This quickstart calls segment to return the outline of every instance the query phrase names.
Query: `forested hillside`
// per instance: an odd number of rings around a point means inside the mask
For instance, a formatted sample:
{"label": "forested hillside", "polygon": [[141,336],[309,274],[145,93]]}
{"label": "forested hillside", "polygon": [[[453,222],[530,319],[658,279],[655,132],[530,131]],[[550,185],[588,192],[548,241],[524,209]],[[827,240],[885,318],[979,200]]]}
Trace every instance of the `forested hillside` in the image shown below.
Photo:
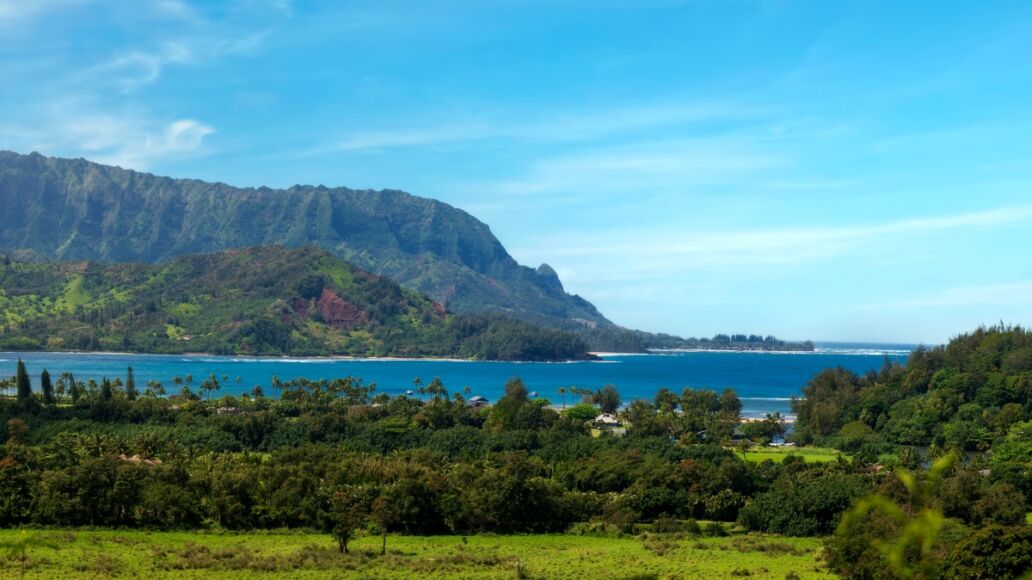
{"label": "forested hillside", "polygon": [[897,450],[911,466],[949,452],[972,455],[976,464],[986,468],[991,482],[1014,487],[1032,503],[1032,334],[1023,328],[998,326],[960,335],[942,347],[916,349],[905,366],[888,364],[879,372],[860,377],[842,369],[829,369],[816,376],[803,391],[804,397],[793,404],[796,413],[795,436],[800,441],[834,446],[874,457],[889,450]]}
{"label": "forested hillside", "polygon": [[49,263],[23,262],[4,257],[0,266],[0,349],[103,350],[162,353],[201,352],[265,355],[438,356],[506,360],[561,360],[585,357],[586,344],[574,335],[492,315],[454,315],[425,295],[404,288],[384,277],[370,274],[323,250],[308,246],[300,248],[263,247],[176,258],[162,265],[79,262]]}
{"label": "forested hillside", "polygon": [[797,433],[801,439],[841,438],[845,439],[868,438],[897,444],[952,446],[966,450],[986,449],[1005,436],[1014,424],[1032,419],[1032,334],[1022,328],[993,327],[958,336],[945,345],[929,349],[920,348],[913,352],[905,366],[886,364],[880,372],[861,377],[840,369],[828,370],[814,378],[794,407],[798,414]]}
{"label": "forested hillside", "polygon": [[0,206],[5,210],[5,225],[0,231],[0,252],[36,259],[163,262],[182,255],[261,245],[319,246],[370,272],[385,275],[408,288],[424,293],[458,313],[499,313],[541,325],[579,332],[595,350],[639,351],[646,346],[651,335],[629,331],[608,321],[593,305],[579,296],[567,294],[554,270],[545,264],[535,269],[517,264],[485,224],[467,213],[442,202],[392,190],[358,190],[298,185],[285,190],[233,187],[225,184],[162,177],[89,162],[0,151]]}

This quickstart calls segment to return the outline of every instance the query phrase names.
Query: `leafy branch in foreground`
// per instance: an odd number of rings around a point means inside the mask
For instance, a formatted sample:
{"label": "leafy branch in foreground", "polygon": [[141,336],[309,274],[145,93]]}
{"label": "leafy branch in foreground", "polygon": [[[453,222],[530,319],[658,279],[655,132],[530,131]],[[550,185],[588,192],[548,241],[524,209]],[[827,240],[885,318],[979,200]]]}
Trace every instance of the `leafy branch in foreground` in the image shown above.
{"label": "leafy branch in foreground", "polygon": [[937,492],[945,475],[957,462],[956,456],[950,454],[938,459],[925,474],[916,474],[902,469],[895,472],[896,477],[903,487],[902,504],[882,494],[873,494],[858,501],[855,506],[844,515],[829,546],[829,557],[832,568],[845,570],[848,565],[843,557],[856,548],[856,540],[860,537],[880,553],[893,576],[903,578],[932,578],[937,553],[938,542],[948,521],[938,505]]}

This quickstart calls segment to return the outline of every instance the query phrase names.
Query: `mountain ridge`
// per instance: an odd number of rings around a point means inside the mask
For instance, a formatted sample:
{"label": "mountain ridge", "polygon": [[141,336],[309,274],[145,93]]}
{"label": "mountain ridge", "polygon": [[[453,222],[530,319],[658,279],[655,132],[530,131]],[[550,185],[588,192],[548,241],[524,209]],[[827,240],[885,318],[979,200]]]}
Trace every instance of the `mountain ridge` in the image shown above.
{"label": "mountain ridge", "polygon": [[239,188],[225,183],[166,177],[75,159],[0,151],[0,202],[8,211],[8,219],[0,234],[0,251],[23,258],[67,260],[91,259],[113,262],[163,262],[181,255],[265,245],[301,246],[313,243],[368,271],[388,276],[404,286],[425,293],[459,313],[494,312],[558,329],[581,332],[595,350],[644,350],[643,334],[611,323],[587,299],[567,293],[554,270],[546,264],[535,268],[519,265],[485,224],[466,212],[446,203],[393,189],[378,190],[302,185],[281,189],[262,187]]}

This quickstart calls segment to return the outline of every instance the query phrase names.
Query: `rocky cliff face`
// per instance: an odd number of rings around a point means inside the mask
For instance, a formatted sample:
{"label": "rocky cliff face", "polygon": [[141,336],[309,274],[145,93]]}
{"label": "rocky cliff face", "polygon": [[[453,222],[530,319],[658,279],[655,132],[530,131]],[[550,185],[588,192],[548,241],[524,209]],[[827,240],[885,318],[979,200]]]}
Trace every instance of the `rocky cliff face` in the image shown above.
{"label": "rocky cliff face", "polygon": [[588,301],[566,293],[556,273],[545,264],[536,270],[517,264],[485,224],[465,212],[435,200],[413,196],[400,191],[295,186],[288,189],[238,188],[224,184],[156,176],[85,161],[0,152],[0,204],[6,211],[0,235],[0,251],[16,256],[42,259],[163,262],[180,255],[221,251],[230,248],[272,245],[298,246],[309,244],[320,246],[370,272],[385,275],[410,288],[423,292],[457,312],[497,312],[547,326],[590,333],[605,329],[607,339],[587,337],[593,348],[612,348],[610,337],[626,342],[621,348],[635,347],[638,338],[611,323]]}

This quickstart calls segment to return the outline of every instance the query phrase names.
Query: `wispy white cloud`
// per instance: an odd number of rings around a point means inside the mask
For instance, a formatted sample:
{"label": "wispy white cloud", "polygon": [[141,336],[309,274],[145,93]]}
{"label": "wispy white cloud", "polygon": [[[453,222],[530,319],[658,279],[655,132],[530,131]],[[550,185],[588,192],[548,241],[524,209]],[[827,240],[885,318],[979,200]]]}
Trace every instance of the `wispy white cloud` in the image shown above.
{"label": "wispy white cloud", "polygon": [[923,217],[872,224],[837,227],[810,227],[786,229],[712,231],[691,231],[650,228],[538,238],[539,247],[524,247],[515,253],[539,255],[545,252],[558,257],[585,259],[596,257],[620,263],[626,276],[655,271],[690,270],[696,268],[777,267],[786,264],[826,259],[863,248],[866,244],[911,236],[969,229],[1010,227],[1032,223],[1032,204],[943,216]]}
{"label": "wispy white cloud", "polygon": [[470,124],[445,126],[435,128],[357,132],[331,144],[310,149],[301,153],[302,156],[318,155],[333,152],[349,152],[376,151],[390,148],[420,146],[435,146],[453,143],[479,140],[494,134],[493,130],[485,124],[469,123]]}
{"label": "wispy white cloud", "polygon": [[156,161],[194,156],[204,152],[204,139],[215,132],[214,127],[194,119],[180,119],[168,122],[133,114],[114,115],[93,113],[78,110],[74,112],[59,111],[42,127],[11,126],[4,128],[9,140],[4,144],[19,150],[36,150],[46,154],[70,156],[84,156],[96,161],[139,170],[146,170]]}
{"label": "wispy white cloud", "polygon": [[201,149],[205,138],[216,131],[210,126],[193,119],[180,119],[160,128],[138,131],[122,136],[118,140],[121,144],[108,153],[103,153],[97,157],[98,161],[142,170],[148,168],[154,161],[186,156],[198,153]]}
{"label": "wispy white cloud", "polygon": [[[18,110],[7,115],[0,139],[0,145],[21,151],[36,150],[52,155],[79,156],[141,170],[166,160],[210,154],[209,138],[216,130],[199,114],[176,107],[171,113],[156,111],[152,100],[139,100],[132,94],[142,87],[159,83],[170,67],[207,66],[223,58],[258,55],[271,33],[270,7],[280,20],[282,10],[290,8],[289,2],[262,2],[262,6],[248,6],[244,0],[225,7],[225,13],[209,10],[205,5],[184,0],[151,0],[131,3],[117,0],[105,5],[104,10],[128,9],[124,24],[156,31],[152,34],[140,35],[134,27],[124,30],[125,42],[114,42],[114,54],[104,56],[89,52],[63,56],[66,63],[76,62],[76,66],[65,66],[63,73],[33,79],[31,71],[24,74],[43,98],[17,101]],[[23,22],[92,0],[0,0],[0,22],[18,19]],[[41,33],[35,26],[21,26],[29,34]],[[68,18],[54,20],[69,23]]]}
{"label": "wispy white cloud", "polygon": [[290,0],[267,0],[268,6],[275,10],[280,12],[288,17],[293,17],[293,2]]}
{"label": "wispy white cloud", "polygon": [[708,138],[640,142],[627,145],[599,148],[539,159],[531,165],[525,176],[516,179],[472,185],[474,189],[491,192],[501,196],[588,192],[592,193],[611,192],[640,195],[645,192],[672,191],[686,191],[690,188],[709,183],[723,182],[727,179],[783,165],[786,161],[785,156],[739,139],[716,137]]}
{"label": "wispy white cloud", "polygon": [[89,2],[91,0],[0,0],[0,28],[21,23],[28,20],[39,17],[50,12]]}
{"label": "wispy white cloud", "polygon": [[86,83],[102,83],[113,80],[123,91],[131,91],[140,87],[157,81],[167,67],[175,65],[188,65],[215,60],[222,57],[248,55],[255,53],[269,34],[268,29],[236,37],[226,38],[190,37],[164,42],[149,50],[131,49],[87,70],[79,76],[80,81]]}
{"label": "wispy white cloud", "polygon": [[711,101],[694,101],[682,102],[670,101],[614,107],[588,112],[569,110],[514,122],[510,120],[499,120],[507,115],[500,113],[482,113],[471,119],[461,119],[448,123],[435,125],[348,131],[338,140],[304,151],[303,155],[318,155],[336,152],[379,151],[394,148],[432,146],[477,142],[488,139],[555,143],[585,141],[616,134],[625,134],[661,127],[668,129],[682,125],[735,121],[757,120],[770,111],[767,107]]}
{"label": "wispy white cloud", "polygon": [[1032,281],[1020,281],[1016,282],[961,286],[939,289],[886,303],[865,305],[864,309],[873,310],[898,309],[951,308],[981,306],[1008,307],[1022,307],[1032,311]]}
{"label": "wispy white cloud", "polygon": [[203,18],[197,10],[192,6],[183,0],[157,0],[152,4],[154,10],[157,14],[193,23],[202,22]]}

